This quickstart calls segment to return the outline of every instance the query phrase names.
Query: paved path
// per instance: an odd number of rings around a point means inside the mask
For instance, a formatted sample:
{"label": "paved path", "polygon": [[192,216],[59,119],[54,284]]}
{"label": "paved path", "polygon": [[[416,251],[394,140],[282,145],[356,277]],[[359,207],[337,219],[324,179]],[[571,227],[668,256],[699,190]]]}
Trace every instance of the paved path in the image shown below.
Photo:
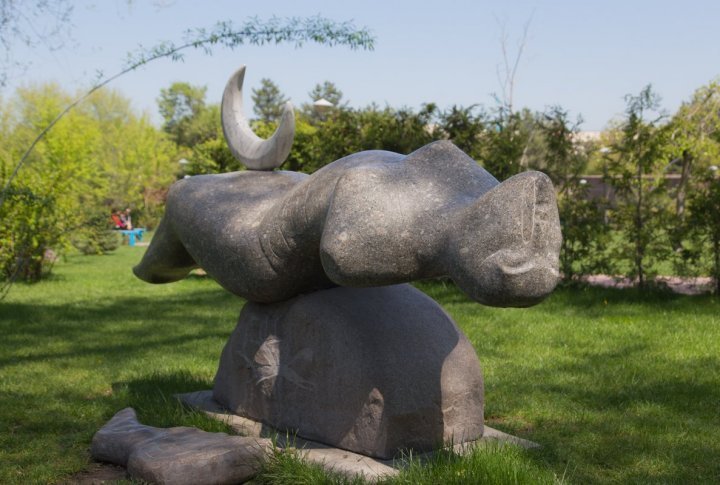
{"label": "paved path", "polygon": [[[713,279],[709,277],[689,277],[667,276],[659,276],[655,278],[656,283],[664,284],[675,293],[687,295],[694,295],[711,292],[713,288]],[[581,278],[582,280],[593,286],[624,288],[635,286],[636,282],[628,278],[606,275],[589,275]]]}

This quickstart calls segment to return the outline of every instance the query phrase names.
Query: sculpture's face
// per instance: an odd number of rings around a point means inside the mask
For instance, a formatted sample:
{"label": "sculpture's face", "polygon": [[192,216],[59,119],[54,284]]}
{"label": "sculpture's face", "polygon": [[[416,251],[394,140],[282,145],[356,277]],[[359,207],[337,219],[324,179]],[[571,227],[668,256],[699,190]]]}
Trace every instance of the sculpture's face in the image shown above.
{"label": "sculpture's face", "polygon": [[524,307],[533,305],[540,302],[551,293],[559,281],[559,273],[557,267],[556,258],[547,258],[537,257],[531,260],[524,254],[518,251],[508,250],[500,250],[480,262],[471,274],[466,274],[464,278],[456,280],[459,287],[473,299],[481,303],[493,306],[501,306]]}
{"label": "sculpture's face", "polygon": [[453,251],[455,259],[452,265],[453,278],[463,291],[478,302],[494,306],[529,306],[539,302],[554,289],[559,280],[558,259],[561,243],[561,234],[554,189],[548,177],[538,172],[526,172],[508,179],[485,194],[464,216],[464,223],[456,240],[459,247]]}

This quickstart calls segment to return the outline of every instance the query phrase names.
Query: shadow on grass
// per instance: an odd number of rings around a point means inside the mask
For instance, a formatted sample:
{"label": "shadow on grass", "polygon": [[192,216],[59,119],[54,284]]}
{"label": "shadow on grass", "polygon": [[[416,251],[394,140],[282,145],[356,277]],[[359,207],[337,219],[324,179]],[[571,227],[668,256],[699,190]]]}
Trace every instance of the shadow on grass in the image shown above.
{"label": "shadow on grass", "polygon": [[178,394],[211,389],[213,385],[212,380],[198,377],[186,371],[176,372],[157,372],[127,381],[113,383],[113,389],[117,392],[125,395],[129,406],[135,408],[138,414],[138,419],[144,424],[159,427],[188,426],[194,426],[207,431],[226,432],[230,429],[218,421],[210,418],[198,411],[184,405],[174,397]]}
{"label": "shadow on grass", "polygon": [[717,405],[720,401],[720,388],[713,376],[720,375],[720,357],[685,358],[680,369],[673,369],[673,362],[644,366],[649,347],[640,341],[611,350],[601,351],[590,350],[575,352],[573,363],[546,363],[541,369],[529,370],[524,378],[499,384],[506,399],[504,404],[496,403],[491,412],[511,416],[533,415],[531,429],[523,429],[521,424],[490,420],[489,424],[540,443],[543,447],[537,454],[549,463],[564,464],[582,463],[583,473],[568,478],[579,483],[601,480],[625,483],[710,483],[720,477],[720,442],[716,437],[719,430]]}
{"label": "shadow on grass", "polygon": [[[14,452],[19,439],[23,447],[36,448],[30,442],[44,443],[48,436],[57,448],[52,453],[62,452],[65,447],[86,447],[94,433],[116,413],[129,405],[137,410],[140,421],[144,424],[161,427],[180,426],[194,426],[210,431],[228,431],[225,425],[183,405],[175,398],[175,394],[208,389],[212,389],[212,379],[200,377],[187,371],[172,371],[168,372],[154,372],[138,377],[112,383],[112,390],[101,394],[89,392],[87,388],[75,388],[66,385],[56,388],[51,388],[39,398],[37,388],[24,391],[6,391],[0,394],[0,408],[5,409],[0,419],[0,425],[8,434],[0,438],[0,447],[9,453]],[[29,454],[28,461],[35,459]]]}
{"label": "shadow on grass", "polygon": [[141,417],[149,424],[158,426],[181,425],[195,426],[213,431],[224,431],[225,427],[181,406],[172,396],[177,393],[211,388],[210,377],[216,368],[221,349],[235,324],[243,302],[217,288],[173,294],[162,298],[137,296],[100,301],[74,299],[67,304],[38,301],[25,303],[4,302],[0,311],[0,388],[0,448],[12,465],[13,472],[29,476],[45,476],[38,469],[37,455],[57,469],[78,467],[93,434],[115,413],[128,406],[137,407]]}
{"label": "shadow on grass", "polygon": [[[536,306],[528,309],[516,309],[511,311],[550,313],[561,309],[565,314],[573,314],[584,317],[597,316],[609,308],[626,307],[639,307],[650,304],[659,305],[669,312],[692,312],[697,314],[714,315],[720,311],[720,297],[708,294],[700,295],[681,295],[661,287],[652,287],[642,290],[638,288],[606,288],[580,284],[572,284],[558,287],[547,299]],[[475,312],[480,319],[489,312],[498,312],[494,309],[477,304],[462,293],[451,280],[428,280],[413,284],[419,289],[447,308],[458,304],[463,310]]]}
{"label": "shadow on grass", "polygon": [[[219,290],[204,290],[180,295],[174,295],[161,300],[138,297],[120,298],[111,301],[80,305],[6,303],[3,307],[3,312],[7,317],[0,324],[0,332],[4,337],[4,342],[0,347],[6,349],[0,358],[0,366],[51,359],[58,359],[83,355],[126,356],[144,352],[153,347],[171,347],[201,338],[227,338],[244,302]],[[47,350],[59,346],[61,350]]]}
{"label": "shadow on grass", "polygon": [[[682,344],[682,333],[665,332],[666,340],[653,340],[664,324],[680,328],[688,314],[705,317],[695,332],[702,337],[718,314],[720,299],[707,296],[687,297],[660,291],[641,293],[637,289],[561,288],[537,308],[504,310],[482,307],[469,300],[449,282],[422,282],[416,286],[457,314],[457,319],[479,329],[471,340],[482,347],[481,359],[495,359],[494,383],[489,383],[488,412],[499,418],[488,423],[542,444],[537,460],[549,462],[556,471],[581,469],[569,478],[578,483],[609,481],[624,483],[654,482],[658,483],[717,482],[720,475],[720,423],[718,419],[720,354],[712,344],[670,358],[673,347],[659,353],[657,343]],[[224,431],[220,424],[178,404],[173,394],[212,388],[211,376],[223,345],[234,325],[243,302],[215,287],[162,296],[135,296],[95,302],[89,297],[67,303],[2,303],[0,325],[0,365],[7,374],[2,376],[7,386],[0,394],[0,430],[0,449],[12,458],[15,468],[39,468],[38,455],[63,467],[69,456],[82,457],[93,433],[121,408],[136,407],[142,423],[155,426],[195,426],[211,431]],[[545,336],[552,348],[535,369],[515,353],[543,351],[543,346],[524,342]],[[622,317],[633,312],[649,321],[632,320],[628,327],[618,319],[602,323],[594,317]],[[542,332],[528,338],[522,322],[539,323]],[[578,323],[585,333],[571,329],[569,323]],[[672,315],[670,323],[660,320]]]}

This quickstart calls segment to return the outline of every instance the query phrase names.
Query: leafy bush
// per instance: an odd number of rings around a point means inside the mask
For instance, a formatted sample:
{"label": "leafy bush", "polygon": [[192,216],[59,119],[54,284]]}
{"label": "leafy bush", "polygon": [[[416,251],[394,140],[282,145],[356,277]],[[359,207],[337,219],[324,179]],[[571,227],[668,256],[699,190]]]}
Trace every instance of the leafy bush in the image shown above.
{"label": "leafy bush", "polygon": [[115,250],[120,246],[120,234],[112,228],[106,211],[96,211],[92,215],[87,218],[86,224],[75,232],[72,237],[72,243],[74,247],[84,254],[89,255],[97,255],[106,254]]}
{"label": "leafy bush", "polygon": [[[117,246],[116,237],[108,231],[109,204],[132,208],[152,222],[159,216],[167,188],[175,178],[177,147],[145,118],[133,115],[128,100],[113,92],[97,93],[82,106],[61,119],[35,147],[19,174],[3,193],[0,208],[0,279],[38,280],[52,269],[52,259],[45,256],[50,251],[57,256],[74,244],[82,251],[89,254],[105,253]],[[6,187],[13,168],[37,134],[45,128],[70,101],[70,97],[55,84],[46,84],[19,90],[7,104],[0,106],[0,187]]]}
{"label": "leafy bush", "polygon": [[5,203],[0,207],[0,279],[36,281],[49,271],[52,262],[45,258],[47,251],[61,244],[62,231],[60,225],[56,226],[53,221],[60,213],[55,197],[51,195],[40,195],[25,187],[19,188],[11,186],[6,193]]}

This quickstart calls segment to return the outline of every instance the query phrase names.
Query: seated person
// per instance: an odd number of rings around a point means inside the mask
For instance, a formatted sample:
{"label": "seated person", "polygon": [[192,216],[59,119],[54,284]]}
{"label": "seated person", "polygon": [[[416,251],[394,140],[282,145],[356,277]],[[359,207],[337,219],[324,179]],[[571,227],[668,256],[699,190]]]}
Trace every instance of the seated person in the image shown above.
{"label": "seated person", "polygon": [[119,211],[118,212],[119,216],[124,226],[124,229],[128,230],[132,230],[133,228],[131,216],[131,210],[130,208],[126,208],[125,212]]}
{"label": "seated person", "polygon": [[127,228],[126,224],[123,220],[122,214],[121,211],[113,211],[111,215],[112,222],[115,230],[123,230]]}

